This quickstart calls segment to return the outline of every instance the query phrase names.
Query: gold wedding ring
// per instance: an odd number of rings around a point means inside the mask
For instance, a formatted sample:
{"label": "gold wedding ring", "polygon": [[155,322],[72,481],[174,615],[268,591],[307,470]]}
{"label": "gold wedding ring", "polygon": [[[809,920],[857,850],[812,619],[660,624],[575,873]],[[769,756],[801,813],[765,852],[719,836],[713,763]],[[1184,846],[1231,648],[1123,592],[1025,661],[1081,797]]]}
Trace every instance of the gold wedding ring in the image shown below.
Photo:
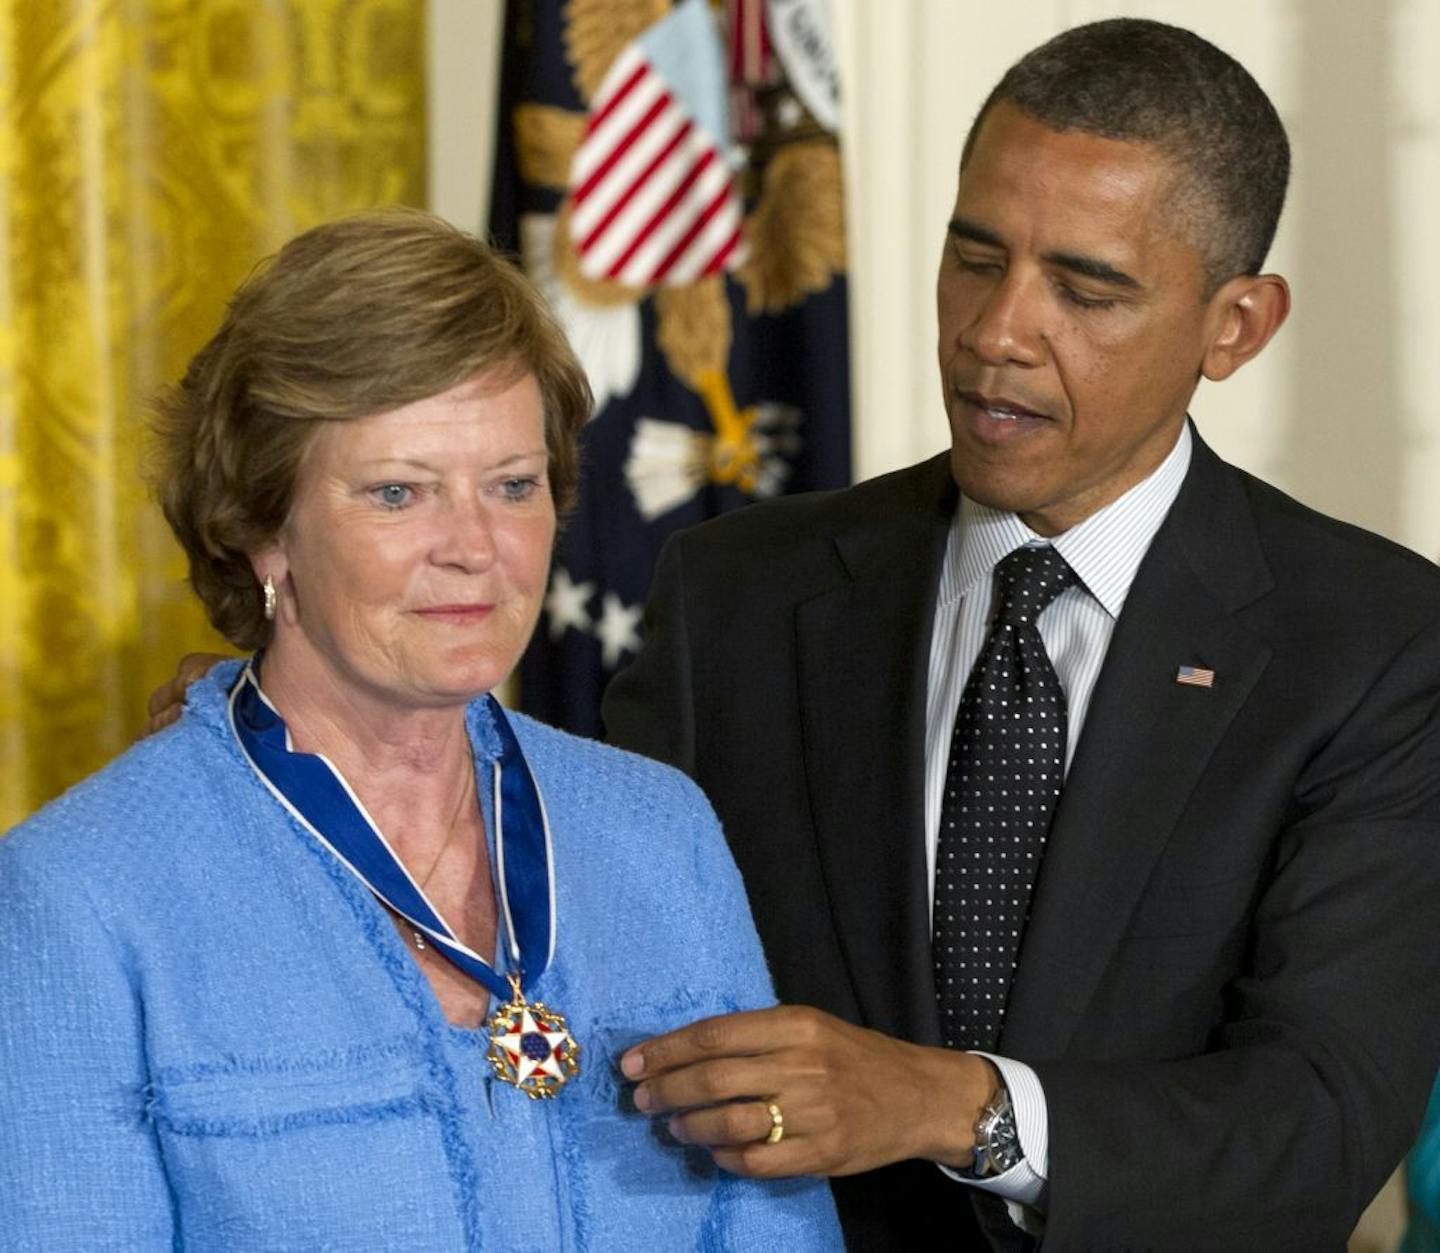
{"label": "gold wedding ring", "polygon": [[779,1144],[784,1137],[784,1119],[783,1114],[778,1104],[774,1102],[769,1102],[766,1108],[771,1120],[772,1126],[768,1133],[766,1141],[769,1144]]}

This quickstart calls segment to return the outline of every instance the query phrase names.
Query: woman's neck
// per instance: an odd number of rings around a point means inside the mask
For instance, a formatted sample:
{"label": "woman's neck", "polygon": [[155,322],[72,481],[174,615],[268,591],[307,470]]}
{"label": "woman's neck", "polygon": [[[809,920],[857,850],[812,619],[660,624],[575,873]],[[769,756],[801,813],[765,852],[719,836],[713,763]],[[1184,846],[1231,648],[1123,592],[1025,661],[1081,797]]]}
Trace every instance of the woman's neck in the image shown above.
{"label": "woman's neck", "polygon": [[282,715],[296,751],[323,754],[335,765],[373,816],[401,859],[422,858],[450,833],[453,817],[473,788],[474,768],[466,727],[464,707],[404,708],[344,678],[309,652],[279,645],[267,650],[260,678],[264,694]]}

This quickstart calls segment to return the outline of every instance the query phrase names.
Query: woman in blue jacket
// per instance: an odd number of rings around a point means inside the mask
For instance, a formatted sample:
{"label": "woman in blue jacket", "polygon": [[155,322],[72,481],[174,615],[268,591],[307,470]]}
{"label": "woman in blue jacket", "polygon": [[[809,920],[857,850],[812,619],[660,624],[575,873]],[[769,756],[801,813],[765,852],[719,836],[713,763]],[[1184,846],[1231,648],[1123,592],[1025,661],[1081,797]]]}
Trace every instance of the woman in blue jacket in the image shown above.
{"label": "woman in blue jacket", "polygon": [[[162,405],[162,501],[213,623],[253,659],[221,667],[192,689],[184,717],[15,829],[0,849],[0,1247],[58,1249],[747,1249],[839,1247],[838,1231],[823,1181],[740,1181],[675,1144],[630,1105],[615,1062],[628,1045],[700,1016],[769,1004],[771,992],[741,887],[708,804],[679,773],[505,713],[490,695],[524,650],[544,596],[557,515],[571,503],[589,390],[562,336],[524,280],[474,239],[418,212],[385,210],[302,234],[238,292],[222,326]],[[771,1104],[756,1120],[784,1136],[783,1112]]]}

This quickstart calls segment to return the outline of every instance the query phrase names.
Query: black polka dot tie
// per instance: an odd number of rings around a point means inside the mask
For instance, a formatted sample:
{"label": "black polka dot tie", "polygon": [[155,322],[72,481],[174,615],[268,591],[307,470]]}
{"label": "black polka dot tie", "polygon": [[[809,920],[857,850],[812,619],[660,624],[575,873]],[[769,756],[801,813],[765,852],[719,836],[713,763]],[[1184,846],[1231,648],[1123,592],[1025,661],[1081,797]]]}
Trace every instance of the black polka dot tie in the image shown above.
{"label": "black polka dot tie", "polygon": [[962,694],[953,735],[938,838],[933,931],[934,964],[942,1035],[949,1048],[990,1050],[996,1046],[1038,870],[1063,780],[1067,732],[1066,699],[1036,626],[1041,612],[1077,578],[1062,557],[1050,547],[1023,547],[1006,556],[995,569],[994,610],[988,637]]}

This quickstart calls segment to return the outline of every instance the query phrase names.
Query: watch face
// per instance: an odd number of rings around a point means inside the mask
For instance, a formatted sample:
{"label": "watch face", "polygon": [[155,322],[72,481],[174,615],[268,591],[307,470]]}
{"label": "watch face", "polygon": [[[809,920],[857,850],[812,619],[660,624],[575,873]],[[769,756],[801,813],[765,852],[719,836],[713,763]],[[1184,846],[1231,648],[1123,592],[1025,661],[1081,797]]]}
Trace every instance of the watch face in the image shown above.
{"label": "watch face", "polygon": [[980,1125],[978,1137],[979,1158],[983,1160],[982,1174],[1000,1174],[1012,1168],[1024,1157],[1019,1141],[1013,1110],[1007,1101],[997,1108],[989,1110]]}
{"label": "watch face", "polygon": [[994,1173],[1002,1173],[1010,1169],[1023,1158],[1013,1114],[1008,1108],[999,1114],[989,1128],[987,1156],[993,1164]]}

